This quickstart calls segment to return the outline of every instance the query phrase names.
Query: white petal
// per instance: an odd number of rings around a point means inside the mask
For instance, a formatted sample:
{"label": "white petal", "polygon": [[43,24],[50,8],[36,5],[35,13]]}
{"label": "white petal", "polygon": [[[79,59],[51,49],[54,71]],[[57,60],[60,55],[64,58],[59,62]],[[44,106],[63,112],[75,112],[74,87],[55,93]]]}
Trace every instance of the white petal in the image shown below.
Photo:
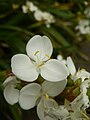
{"label": "white petal", "polygon": [[19,99],[19,103],[22,109],[27,110],[31,109],[31,108],[35,107],[37,99],[37,97],[30,95],[25,94],[21,94]]}
{"label": "white petal", "polygon": [[74,64],[71,58],[72,57],[67,57],[67,66],[69,70],[69,73],[70,71],[71,75],[74,75],[76,73],[76,69]]}
{"label": "white petal", "polygon": [[47,109],[55,108],[56,109],[59,107],[58,104],[54,99],[50,98],[48,99],[44,99],[44,104]]}
{"label": "white petal", "polygon": [[38,11],[37,9],[34,13],[34,16],[37,21],[42,21],[43,19],[43,12],[42,11],[38,9]]}
{"label": "white petal", "polygon": [[28,9],[27,6],[23,5],[22,8],[23,13],[26,13],[24,14],[28,13]]}
{"label": "white petal", "polygon": [[[55,109],[53,112],[55,116],[56,114],[57,118],[65,120],[67,120],[68,115],[69,117],[69,112],[68,111],[65,107],[65,105],[60,105],[58,109]],[[69,119],[68,118],[68,120],[69,120]]]}
{"label": "white petal", "polygon": [[40,97],[40,93],[41,87],[39,84],[35,83],[30,83],[32,84],[29,84],[22,88],[20,92],[19,103],[21,107],[22,108],[26,110],[30,109],[34,107],[35,107],[37,99]]}
{"label": "white petal", "polygon": [[12,85],[7,85],[4,90],[4,96],[7,102],[12,105],[18,102],[19,94],[19,90],[14,88]]}
{"label": "white petal", "polygon": [[38,9],[32,2],[28,1],[27,0],[26,4],[29,8],[30,11],[33,12],[37,11]]}
{"label": "white petal", "polygon": [[76,74],[76,78],[79,79],[77,78],[82,78],[82,82],[83,82],[85,78],[90,78],[90,73],[85,70],[86,69],[83,69],[79,70]]}
{"label": "white petal", "polygon": [[43,82],[42,87],[43,93],[45,93],[52,97],[54,97],[60,94],[64,89],[66,85],[67,81],[68,80],[62,80],[64,81],[56,82],[51,82],[47,81]]}
{"label": "white petal", "polygon": [[23,54],[17,54],[13,56],[11,60],[11,63],[12,71],[16,76],[22,80],[30,82],[36,80],[38,76],[38,73],[36,69],[36,66],[33,64],[32,63],[28,56]]}
{"label": "white petal", "polygon": [[52,59],[50,60],[49,60],[42,66],[41,71],[41,76],[45,79],[52,82],[56,82],[66,79],[69,73],[67,68],[64,64],[59,62],[58,60]]}
{"label": "white petal", "polygon": [[41,88],[41,86],[39,84],[35,83],[31,83],[25,86],[21,89],[20,93],[32,95],[36,95],[40,92]]}
{"label": "white petal", "polygon": [[27,53],[31,59],[35,60],[36,62],[38,58],[39,59],[45,61],[49,59],[49,56],[50,58],[53,50],[52,44],[50,40],[47,36],[42,36],[42,37],[39,35],[35,35],[35,36],[31,38],[27,44],[26,49]]}
{"label": "white petal", "polygon": [[7,78],[6,79],[3,84],[4,87],[10,83],[11,84],[17,83],[17,81],[15,76],[10,76]]}
{"label": "white petal", "polygon": [[43,101],[40,101],[40,102],[37,107],[37,113],[40,120],[59,120],[57,118],[49,116],[48,110],[49,108],[53,108],[56,107],[57,109],[58,106],[56,102],[52,99],[48,99],[44,104]]}

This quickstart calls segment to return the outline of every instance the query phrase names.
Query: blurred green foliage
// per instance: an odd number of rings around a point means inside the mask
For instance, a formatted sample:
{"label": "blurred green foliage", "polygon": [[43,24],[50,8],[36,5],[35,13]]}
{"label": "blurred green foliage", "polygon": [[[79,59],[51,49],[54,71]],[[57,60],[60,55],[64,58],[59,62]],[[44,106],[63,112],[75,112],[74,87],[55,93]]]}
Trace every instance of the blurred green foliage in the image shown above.
{"label": "blurred green foliage", "polygon": [[[87,6],[85,3],[86,0],[32,0],[32,2],[42,10],[45,11],[50,12],[55,18],[56,23],[51,24],[51,28],[46,27],[46,26],[43,21],[39,22],[35,20],[32,13],[24,14],[22,11],[22,7],[26,2],[26,0],[0,0],[0,72],[1,70],[0,77],[0,86],[5,79],[8,75],[6,70],[10,70],[10,61],[12,56],[17,53],[25,53],[25,46],[27,42],[32,36],[37,34],[44,35],[48,36],[51,40],[53,44],[54,48],[53,58],[54,57],[55,57],[59,54],[63,54],[64,57],[70,55],[74,57],[77,56],[81,57],[87,61],[88,61],[89,58],[79,49],[81,44],[86,41],[90,41],[90,35],[77,35],[77,30],[76,32],[75,28],[78,23],[79,19],[82,19],[84,16],[83,12]],[[15,114],[15,112],[13,112],[14,107],[9,107],[5,102],[2,92],[2,87],[0,87],[0,120],[2,115],[2,120],[7,120],[5,119],[12,120],[18,120],[22,119],[18,117],[18,119]],[[88,0],[88,6],[90,5],[90,1]],[[10,113],[7,112],[8,108],[10,111]],[[15,106],[16,111],[18,107]],[[13,115],[10,117],[11,113]],[[18,114],[21,115],[21,114],[22,113]]]}

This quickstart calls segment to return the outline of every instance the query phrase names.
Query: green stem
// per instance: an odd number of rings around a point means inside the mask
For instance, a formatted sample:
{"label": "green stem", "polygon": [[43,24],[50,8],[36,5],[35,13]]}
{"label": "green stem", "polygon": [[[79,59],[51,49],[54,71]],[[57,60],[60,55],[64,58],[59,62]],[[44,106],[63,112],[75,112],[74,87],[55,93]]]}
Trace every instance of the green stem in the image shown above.
{"label": "green stem", "polygon": [[18,106],[11,106],[9,107],[13,116],[14,120],[21,120],[21,114],[19,110]]}

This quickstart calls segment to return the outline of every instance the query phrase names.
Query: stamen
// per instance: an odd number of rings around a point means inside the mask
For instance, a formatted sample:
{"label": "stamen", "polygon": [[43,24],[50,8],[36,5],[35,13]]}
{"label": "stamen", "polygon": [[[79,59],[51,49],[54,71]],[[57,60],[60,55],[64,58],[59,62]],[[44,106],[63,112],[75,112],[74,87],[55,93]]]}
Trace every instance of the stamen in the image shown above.
{"label": "stamen", "polygon": [[48,101],[49,97],[47,93],[46,92],[45,96]]}
{"label": "stamen", "polygon": [[42,63],[37,66],[40,67],[45,64],[43,63],[45,62],[42,62]]}
{"label": "stamen", "polygon": [[36,56],[39,52],[40,51],[37,51],[33,54]]}
{"label": "stamen", "polygon": [[47,54],[44,55],[49,59],[50,59],[50,56]]}

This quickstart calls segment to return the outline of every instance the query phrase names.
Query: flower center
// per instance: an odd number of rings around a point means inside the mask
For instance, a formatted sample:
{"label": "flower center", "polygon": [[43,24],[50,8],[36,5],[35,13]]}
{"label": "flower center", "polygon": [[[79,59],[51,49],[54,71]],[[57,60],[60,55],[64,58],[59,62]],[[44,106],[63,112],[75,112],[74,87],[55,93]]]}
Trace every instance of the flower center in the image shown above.
{"label": "flower center", "polygon": [[47,60],[51,59],[50,58],[51,57],[47,54],[46,53],[44,58],[41,59],[39,55],[37,55],[41,52],[38,50],[34,53],[34,56],[36,56],[36,62],[37,68],[43,67],[41,66],[44,65],[45,61],[44,60],[46,56],[48,59]]}

